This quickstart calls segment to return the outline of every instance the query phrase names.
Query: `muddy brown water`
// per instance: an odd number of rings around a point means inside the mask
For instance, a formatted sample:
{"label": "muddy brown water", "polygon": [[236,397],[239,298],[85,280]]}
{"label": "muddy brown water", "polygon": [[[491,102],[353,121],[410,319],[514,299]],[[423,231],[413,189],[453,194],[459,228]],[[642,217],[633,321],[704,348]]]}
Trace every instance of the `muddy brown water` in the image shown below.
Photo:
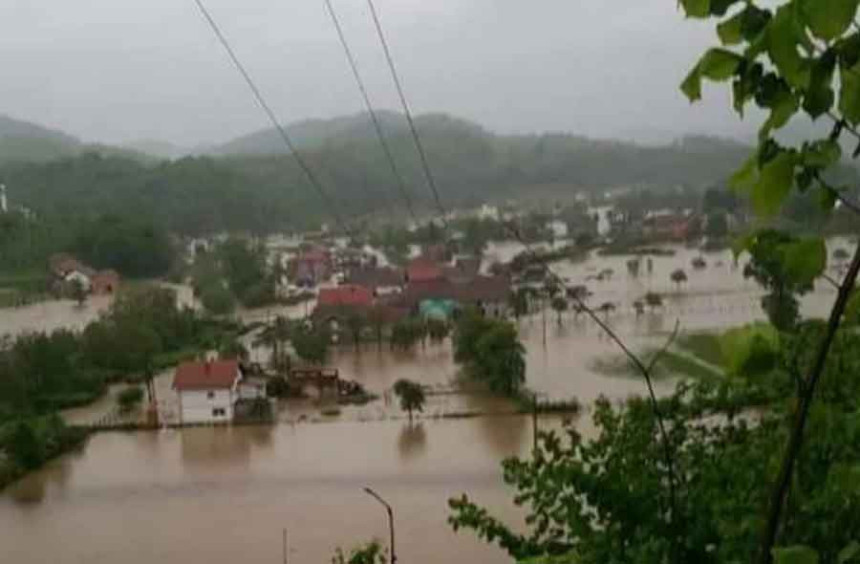
{"label": "muddy brown water", "polygon": [[[398,555],[403,562],[427,563],[445,561],[490,563],[510,561],[501,550],[479,542],[468,532],[453,533],[447,523],[447,499],[464,491],[512,524],[521,523],[522,511],[510,504],[511,493],[501,481],[499,461],[506,456],[528,453],[532,439],[531,419],[513,414],[511,404],[485,395],[448,394],[457,371],[449,345],[421,347],[410,353],[393,353],[370,344],[357,351],[343,345],[332,357],[344,377],[359,381],[382,397],[366,406],[343,407],[338,416],[324,416],[315,402],[285,402],[278,406],[279,424],[269,427],[201,428],[141,433],[107,433],[95,435],[83,451],[62,457],[0,493],[0,562],[31,564],[47,562],[89,563],[280,562],[282,530],[287,528],[291,562],[328,562],[334,549],[374,537],[388,538],[384,510],[361,490],[366,484],[378,490],[395,508]],[[678,319],[683,330],[721,329],[764,318],[758,303],[762,290],[742,277],[742,265],[734,266],[729,252],[704,255],[709,267],[696,272],[689,263],[699,252],[678,248],[675,257],[654,257],[654,273],[648,275],[643,261],[639,277],[628,276],[625,257],[593,257],[582,263],[558,263],[553,268],[573,284],[584,283],[593,291],[592,304],[612,301],[618,310],[605,318],[634,349],[659,345]],[[592,321],[566,312],[560,325],[551,311],[546,314],[546,347],[542,315],[519,320],[520,333],[527,347],[528,385],[548,399],[579,398],[587,404],[601,394],[617,399],[644,392],[639,380],[606,377],[592,370],[593,361],[619,352]],[[81,312],[66,302],[35,306],[29,313],[0,311],[0,332],[80,325],[97,311]],[[433,387],[422,421],[411,427],[385,392],[398,377],[416,380]],[[803,314],[824,316],[836,293],[826,284],[817,284],[815,292],[803,298]],[[667,294],[665,308],[636,317],[631,304],[649,290]],[[89,422],[113,407],[114,399],[107,397],[93,405],[63,414],[72,422]],[[173,411],[169,371],[157,378],[158,396],[165,415]],[[668,279],[673,268],[684,268],[690,279],[679,291]],[[585,280],[608,267],[615,271],[608,281]],[[592,432],[587,412],[575,422],[587,436]],[[542,417],[542,427],[559,427],[558,417]],[[512,254],[519,248],[496,245],[490,252]],[[265,318],[283,311],[257,311],[246,315]],[[484,416],[452,419],[440,417],[472,413]],[[661,382],[659,392],[671,389],[671,382]],[[842,240],[830,246],[848,246]]]}

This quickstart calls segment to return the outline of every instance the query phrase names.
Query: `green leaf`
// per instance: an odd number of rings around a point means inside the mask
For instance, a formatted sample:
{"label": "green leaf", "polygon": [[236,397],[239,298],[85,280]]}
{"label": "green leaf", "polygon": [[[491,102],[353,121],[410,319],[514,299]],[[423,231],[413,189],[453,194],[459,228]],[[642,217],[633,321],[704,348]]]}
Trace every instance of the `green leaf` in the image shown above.
{"label": "green leaf", "polygon": [[776,95],[771,107],[771,114],[760,129],[759,135],[761,139],[767,138],[770,132],[775,129],[779,129],[787,123],[799,108],[799,102],[796,96],[789,90],[780,90]]}
{"label": "green leaf", "polygon": [[773,548],[772,553],[775,564],[818,564],[819,559],[818,554],[815,550],[809,547],[800,545],[781,548]]}
{"label": "green leaf", "polygon": [[710,0],[680,0],[680,3],[684,9],[687,16],[695,18],[707,18],[710,14]]}
{"label": "green leaf", "polygon": [[814,35],[825,41],[829,41],[842,35],[848,28],[854,19],[860,0],[800,0],[800,11],[805,21]]}
{"label": "green leaf", "polygon": [[843,117],[854,126],[860,123],[860,62],[849,69],[843,68],[840,73],[841,85],[839,99],[839,109]]}
{"label": "green leaf", "polygon": [[832,211],[836,203],[836,194],[830,190],[821,187],[818,193],[819,199],[819,204],[822,210],[826,212]]}
{"label": "green leaf", "polygon": [[697,64],[690,72],[681,84],[680,88],[687,97],[691,103],[701,99],[701,75]]}
{"label": "green leaf", "polygon": [[723,45],[736,45],[742,42],[743,38],[743,31],[744,21],[747,14],[745,10],[717,25],[717,33]]}
{"label": "green leaf", "polygon": [[803,107],[813,120],[831,109],[835,100],[835,95],[831,86],[836,62],[836,55],[834,51],[829,50],[813,62],[811,70],[809,89],[804,96]]}
{"label": "green leaf", "polygon": [[724,16],[731,6],[737,3],[742,0],[710,0],[710,4],[709,9],[710,14],[716,16]]}
{"label": "green leaf", "polygon": [[802,285],[810,284],[825,270],[827,257],[827,250],[823,239],[815,238],[810,238],[786,244],[781,249],[784,268],[787,276],[791,280]]}
{"label": "green leaf", "polygon": [[837,564],[846,564],[860,554],[860,544],[856,541],[852,541],[842,550],[839,553],[837,557]]}
{"label": "green leaf", "polygon": [[798,21],[794,4],[788,4],[779,8],[768,27],[767,36],[767,47],[771,59],[781,74],[790,85],[796,88],[807,89],[810,79],[811,63],[800,54],[799,50],[801,46],[809,50],[808,38],[803,35],[803,30]]}
{"label": "green leaf", "polygon": [[827,139],[818,141],[808,146],[803,149],[801,158],[804,165],[817,168],[827,168],[837,163],[841,157],[841,146],[834,140]]}
{"label": "green leaf", "polygon": [[735,259],[739,257],[741,253],[748,250],[755,241],[756,237],[755,233],[749,233],[745,235],[734,239],[731,244],[731,248]]}
{"label": "green leaf", "polygon": [[738,193],[746,193],[752,190],[758,180],[758,159],[757,155],[753,155],[729,178],[729,187]]}
{"label": "green leaf", "polygon": [[698,64],[699,71],[702,76],[715,81],[726,81],[734,75],[743,59],[740,55],[724,49],[716,48],[712,48],[705,53]]}
{"label": "green leaf", "polygon": [[777,156],[763,165],[758,180],[751,193],[751,201],[754,211],[759,215],[766,217],[772,216],[778,212],[783,202],[788,195],[793,185],[795,162],[796,158],[794,154],[786,151],[780,151]]}

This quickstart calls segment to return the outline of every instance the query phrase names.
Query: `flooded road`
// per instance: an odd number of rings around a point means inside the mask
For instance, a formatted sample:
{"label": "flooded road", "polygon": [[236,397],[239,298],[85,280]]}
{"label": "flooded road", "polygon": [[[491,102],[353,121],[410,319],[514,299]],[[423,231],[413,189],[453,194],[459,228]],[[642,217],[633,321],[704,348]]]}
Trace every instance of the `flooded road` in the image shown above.
{"label": "flooded road", "polygon": [[466,492],[514,525],[522,521],[500,479],[499,461],[506,456],[526,453],[531,445],[531,419],[517,416],[424,422],[412,428],[404,422],[348,423],[269,427],[201,428],[149,433],[107,433],[94,436],[83,454],[70,455],[25,478],[0,495],[0,562],[27,564],[58,562],[73,564],[113,563],[134,564],[202,562],[221,564],[241,562],[280,562],[282,528],[288,529],[291,562],[328,562],[336,546],[348,547],[374,537],[387,541],[385,510],[361,489],[371,485],[395,508],[398,559],[415,563],[460,562],[490,563],[510,561],[502,551],[483,544],[467,533],[454,534],[446,523],[448,498]]}

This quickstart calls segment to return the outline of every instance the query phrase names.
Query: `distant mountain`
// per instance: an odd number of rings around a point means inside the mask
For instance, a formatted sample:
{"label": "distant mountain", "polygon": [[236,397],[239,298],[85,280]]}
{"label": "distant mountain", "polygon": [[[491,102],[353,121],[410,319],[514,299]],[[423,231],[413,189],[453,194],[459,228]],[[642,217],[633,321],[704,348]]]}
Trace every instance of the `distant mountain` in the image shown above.
{"label": "distant mountain", "polygon": [[[328,119],[312,119],[300,121],[284,126],[293,143],[298,149],[313,150],[329,144],[345,144],[366,141],[376,142],[376,133],[370,116],[367,112]],[[285,148],[279,132],[272,128],[267,128],[209,148],[204,153],[215,156],[240,155],[270,155],[283,153]],[[444,114],[423,114],[415,117],[415,123],[422,135],[432,135],[440,133],[482,136],[489,135],[480,125]],[[386,136],[397,137],[408,132],[408,123],[404,115],[385,110],[376,112],[382,128]]]}
{"label": "distant mountain", "polygon": [[48,128],[29,122],[19,120],[0,114],[0,162],[19,161],[35,162],[49,160],[76,154],[81,150],[82,144],[80,140],[58,130]]}
{"label": "distant mountain", "polygon": [[131,151],[151,156],[159,159],[172,160],[194,153],[187,148],[176,145],[169,142],[151,139],[144,139],[123,144],[122,148]]}
{"label": "distant mountain", "polygon": [[132,148],[125,148],[97,143],[85,143],[78,138],[58,130],[49,128],[30,122],[15,119],[4,115],[0,115],[0,164],[17,162],[32,163],[46,162],[69,157],[73,157],[88,153],[96,153],[103,156],[117,157],[131,159],[145,163],[151,163],[162,157]]}

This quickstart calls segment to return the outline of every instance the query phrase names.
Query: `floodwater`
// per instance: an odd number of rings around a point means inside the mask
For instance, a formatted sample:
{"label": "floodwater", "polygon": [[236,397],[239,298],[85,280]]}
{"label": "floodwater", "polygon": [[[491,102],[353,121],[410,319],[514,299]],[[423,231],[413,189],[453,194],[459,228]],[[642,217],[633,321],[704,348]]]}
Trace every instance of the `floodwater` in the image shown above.
{"label": "floodwater", "polygon": [[[348,547],[373,537],[387,539],[384,509],[361,490],[369,484],[394,505],[399,559],[420,564],[450,561],[489,563],[510,561],[502,551],[479,542],[469,532],[453,533],[446,523],[448,497],[465,492],[511,524],[521,523],[521,510],[510,504],[512,492],[502,484],[499,463],[506,456],[528,453],[533,436],[530,417],[512,414],[515,406],[487,395],[450,393],[457,373],[449,343],[398,354],[367,343],[358,352],[346,344],[334,353],[332,361],[344,378],[358,381],[381,398],[367,405],[342,407],[339,414],[327,413],[325,401],[285,402],[278,405],[278,425],[267,427],[202,428],[140,433],[107,433],[94,436],[82,452],[63,457],[0,493],[0,562],[31,564],[46,562],[92,563],[279,562],[283,528],[287,528],[291,562],[327,562],[336,546]],[[660,345],[678,321],[682,331],[728,328],[764,318],[759,305],[761,290],[742,276],[743,263],[735,267],[730,252],[706,254],[707,268],[695,271],[690,262],[701,253],[674,246],[675,256],[654,258],[651,275],[643,258],[638,277],[627,274],[626,257],[592,257],[580,263],[558,262],[552,268],[572,284],[586,284],[593,294],[589,300],[593,307],[609,301],[617,308],[604,319],[636,351]],[[592,368],[595,361],[619,352],[591,319],[567,312],[559,323],[553,311],[519,320],[520,333],[527,347],[527,385],[547,399],[580,398],[586,405],[602,394],[616,400],[645,392],[641,380],[602,376]],[[416,380],[434,389],[421,420],[411,427],[386,392],[398,377]],[[822,282],[801,301],[804,315],[825,316],[836,290]],[[113,407],[110,396],[96,404],[64,414],[71,421],[88,423]],[[155,380],[161,409],[168,418],[176,415],[170,388],[171,375],[168,371]],[[636,316],[631,305],[649,290],[665,294],[665,307]],[[9,322],[3,311],[0,332],[37,324],[44,317]],[[690,280],[678,289],[668,278],[674,268],[684,268]],[[288,313],[300,315],[303,308],[258,312],[261,318]],[[592,432],[587,412],[575,423],[587,436]],[[512,255],[521,247],[497,245],[489,252]],[[558,427],[558,417],[541,417],[542,427]],[[612,268],[610,279],[594,280],[596,273]],[[829,249],[849,246],[846,240],[833,240]],[[659,382],[658,392],[665,393],[673,383]],[[266,350],[255,350],[256,358],[265,358]]]}
{"label": "floodwater", "polygon": [[66,456],[12,486],[0,498],[0,562],[23,564],[58,562],[73,564],[112,563],[135,564],[200,562],[223,564],[282,561],[282,529],[287,528],[290,562],[328,562],[336,546],[348,547],[375,537],[387,541],[385,510],[362,490],[367,485],[379,492],[395,509],[397,558],[412,563],[461,562],[490,563],[509,561],[501,550],[485,545],[467,532],[453,533],[446,523],[448,498],[465,492],[516,526],[522,517],[500,479],[499,461],[506,456],[526,453],[531,445],[531,420],[525,416],[426,421],[411,427],[405,422],[339,423],[296,426],[205,428],[146,433],[107,433],[94,436],[83,453]]}

